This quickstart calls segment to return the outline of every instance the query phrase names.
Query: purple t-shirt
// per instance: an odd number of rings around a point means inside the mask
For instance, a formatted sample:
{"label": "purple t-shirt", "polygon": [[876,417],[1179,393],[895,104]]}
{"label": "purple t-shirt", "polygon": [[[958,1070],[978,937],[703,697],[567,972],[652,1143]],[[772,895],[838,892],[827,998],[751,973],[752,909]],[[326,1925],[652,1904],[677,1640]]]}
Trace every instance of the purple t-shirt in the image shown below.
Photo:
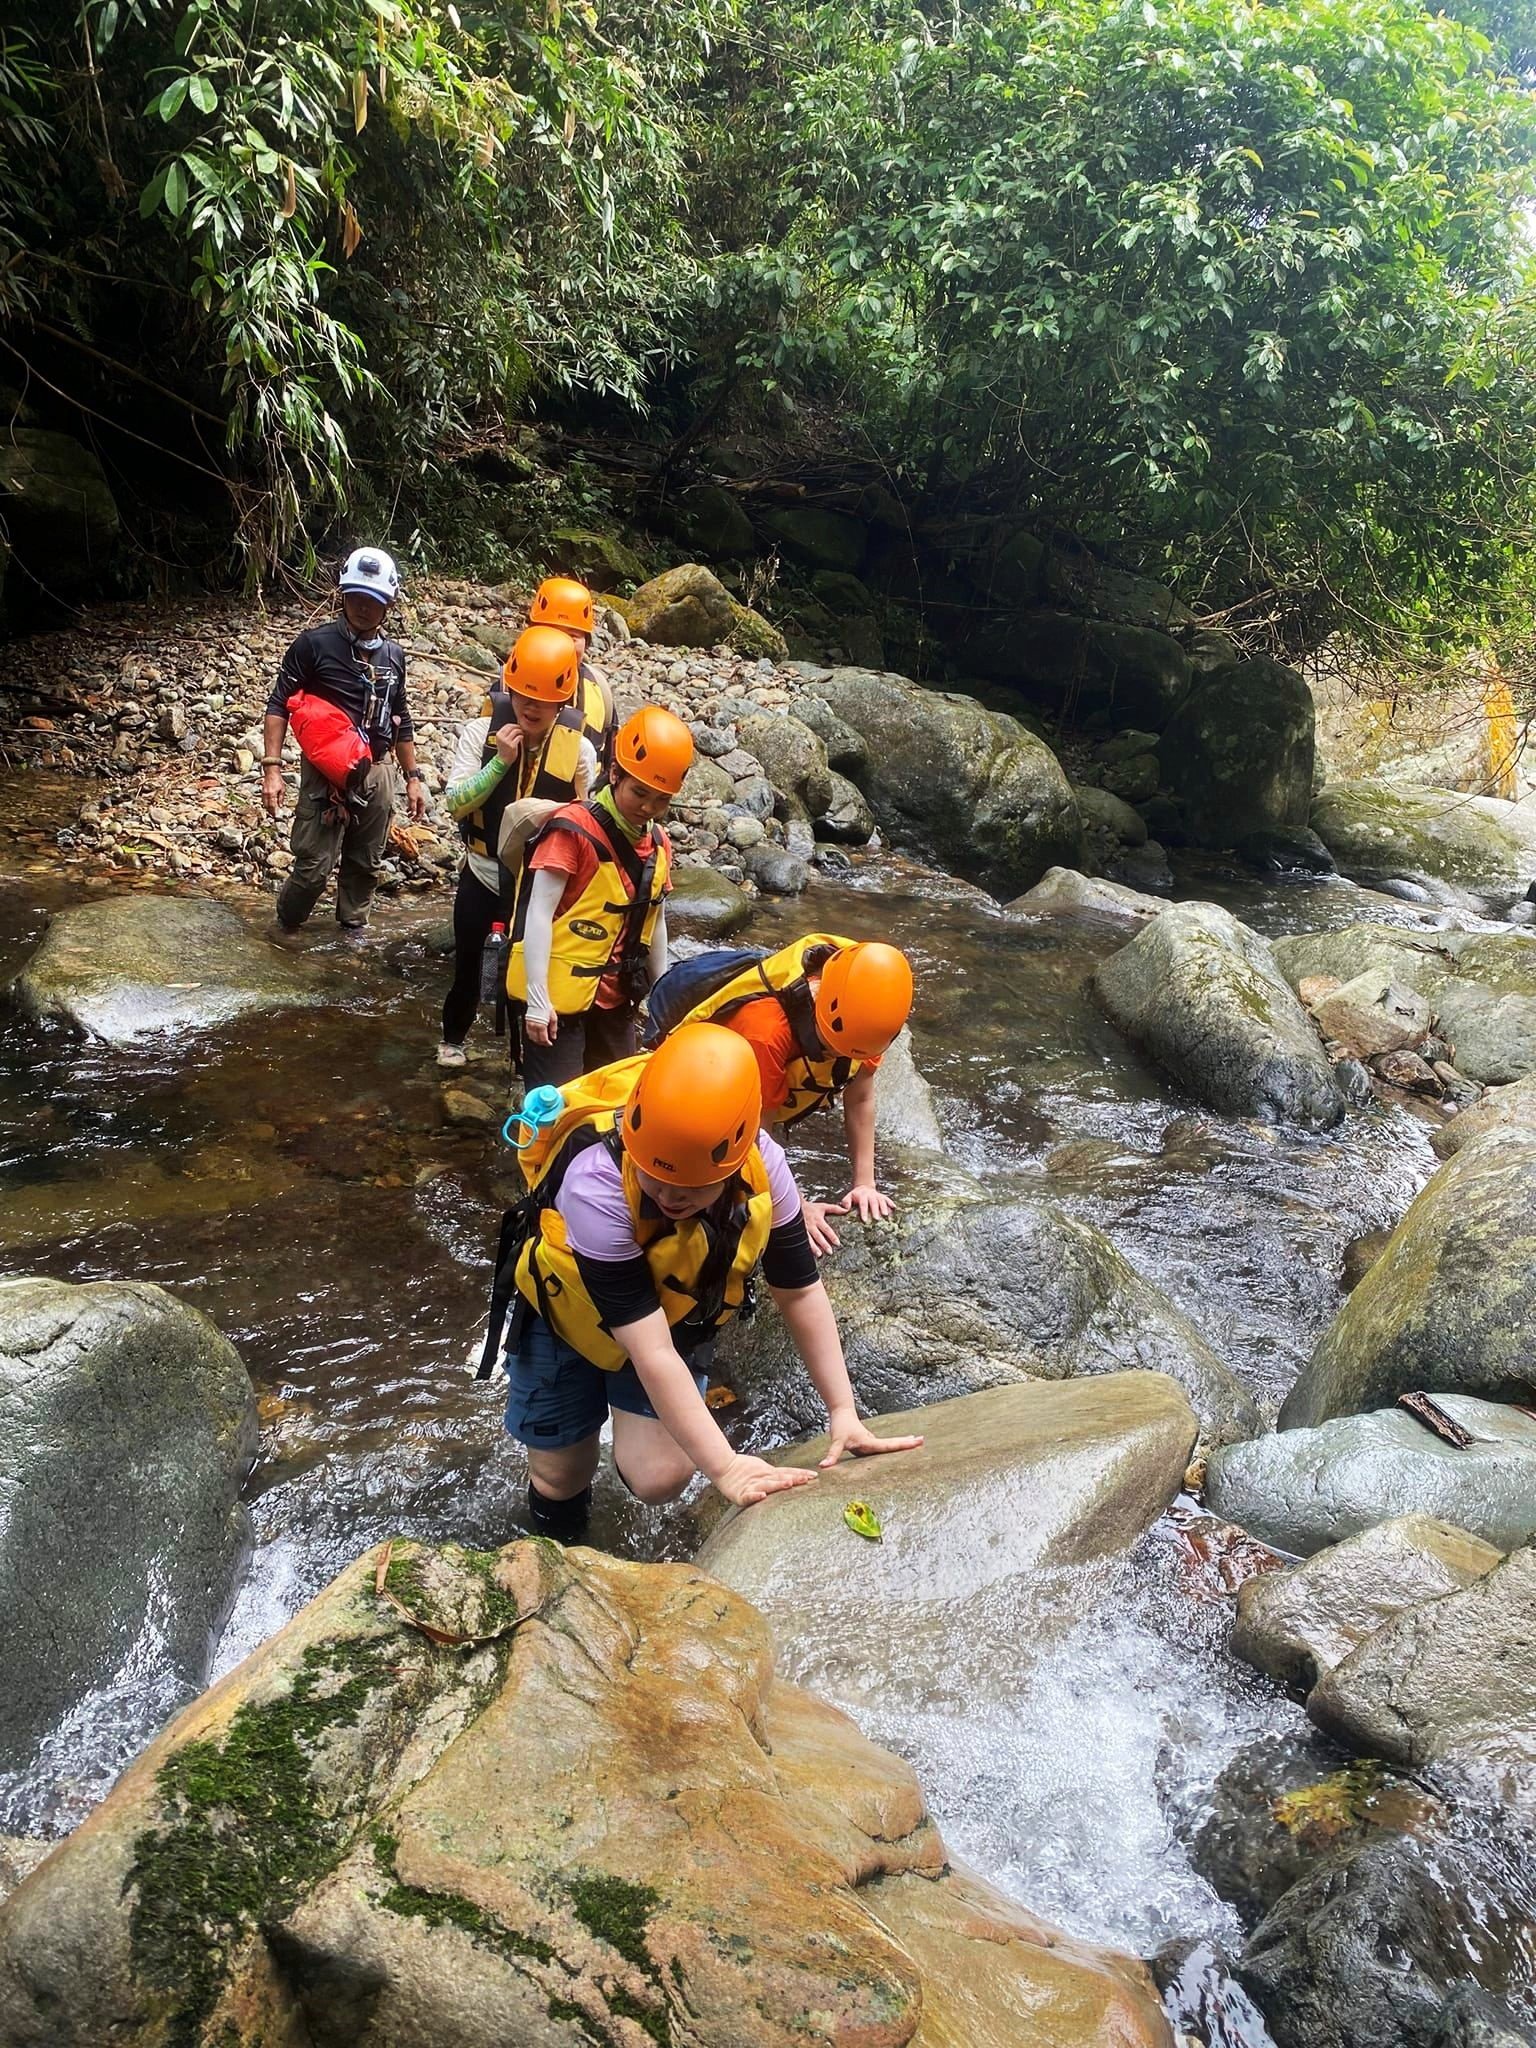
{"label": "purple t-shirt", "polygon": [[[604,1144],[588,1147],[568,1168],[555,1206],[565,1222],[568,1242],[573,1252],[596,1261],[618,1262],[643,1256],[624,1191],[621,1167]],[[775,1228],[800,1214],[801,1197],[781,1145],[765,1131],[759,1132],[757,1142],[773,1198],[772,1223]]]}

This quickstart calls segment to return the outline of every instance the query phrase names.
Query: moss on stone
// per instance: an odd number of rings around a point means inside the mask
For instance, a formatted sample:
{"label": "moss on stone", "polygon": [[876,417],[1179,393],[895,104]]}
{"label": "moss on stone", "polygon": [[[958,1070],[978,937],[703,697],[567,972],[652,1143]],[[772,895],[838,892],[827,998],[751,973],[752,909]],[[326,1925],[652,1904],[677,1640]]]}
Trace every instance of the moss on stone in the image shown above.
{"label": "moss on stone", "polygon": [[1384,1783],[1383,1767],[1374,1760],[1361,1760],[1313,1784],[1281,1796],[1273,1804],[1274,1817],[1291,1836],[1309,1848],[1325,1848],[1355,1828],[1366,1818]]}
{"label": "moss on stone", "polygon": [[329,1811],[311,1776],[315,1749],[330,1731],[353,1724],[374,1691],[393,1684],[398,1645],[386,1639],[337,1639],[307,1649],[289,1692],[280,1699],[241,1705],[222,1740],[190,1741],[166,1760],[156,1781],[166,1821],[136,1838],[127,1886],[136,1893],[130,1917],[131,1966],[141,1981],[169,1995],[164,2048],[195,2048],[204,2022],[216,2004],[239,1944],[255,1926],[290,1909],[314,1881],[334,1867],[345,1850],[348,1831],[341,1817]]}
{"label": "moss on stone", "polygon": [[652,1887],[636,1884],[612,1874],[573,1877],[566,1881],[574,1912],[585,1927],[653,1981],[659,1981],[659,1974],[645,1941],[645,1929],[661,1898]]}

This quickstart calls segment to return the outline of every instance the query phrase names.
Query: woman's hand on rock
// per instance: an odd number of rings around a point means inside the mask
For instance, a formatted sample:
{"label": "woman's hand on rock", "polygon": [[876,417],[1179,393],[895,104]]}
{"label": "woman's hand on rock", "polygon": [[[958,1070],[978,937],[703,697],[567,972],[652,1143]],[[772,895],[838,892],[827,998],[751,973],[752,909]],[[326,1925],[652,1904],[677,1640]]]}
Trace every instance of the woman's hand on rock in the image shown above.
{"label": "woman's hand on rock", "polygon": [[840,1247],[841,1240],[826,1218],[832,1215],[847,1213],[848,1203],[828,1203],[802,1198],[802,1214],[813,1253],[819,1258]]}
{"label": "woman's hand on rock", "polygon": [[877,1437],[852,1410],[832,1412],[829,1418],[829,1451],[820,1462],[819,1469],[825,1469],[836,1465],[846,1453],[857,1457],[879,1455],[919,1448],[925,1442],[922,1435]]}
{"label": "woman's hand on rock", "polygon": [[725,1498],[734,1505],[747,1506],[762,1500],[770,1494],[814,1482],[816,1474],[806,1469],[775,1466],[762,1459],[746,1455],[735,1455],[713,1482]]}

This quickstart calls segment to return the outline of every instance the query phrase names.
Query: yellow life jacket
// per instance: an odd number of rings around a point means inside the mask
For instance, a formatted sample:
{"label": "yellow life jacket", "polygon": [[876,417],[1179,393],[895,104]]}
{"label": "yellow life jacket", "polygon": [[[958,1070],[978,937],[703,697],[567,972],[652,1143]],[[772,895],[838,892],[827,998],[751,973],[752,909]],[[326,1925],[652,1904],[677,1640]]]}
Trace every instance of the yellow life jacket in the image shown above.
{"label": "yellow life jacket", "polygon": [[[478,808],[459,821],[460,834],[469,850],[492,859],[496,858],[502,814],[516,800],[530,796],[563,804],[575,800],[581,741],[586,734],[579,713],[569,706],[551,727],[537,753],[521,753],[515,768],[504,775]],[[480,713],[489,719],[481,766],[498,757],[492,734],[516,720],[509,693],[498,689],[485,698]]]}
{"label": "yellow life jacket", "polygon": [[612,737],[615,721],[608,701],[594,671],[584,659],[580,671],[580,687],[577,701],[583,734],[591,742],[598,757],[600,769],[606,771],[609,764]]}
{"label": "yellow life jacket", "polygon": [[648,1200],[618,1135],[617,1122],[648,1055],[640,1055],[589,1073],[561,1089],[566,1105],[556,1122],[538,1131],[519,1155],[530,1192],[522,1208],[522,1235],[504,1229],[497,1284],[505,1267],[512,1287],[562,1341],[602,1370],[618,1370],[628,1356],[615,1342],[585,1288],[556,1203],[570,1164],[594,1143],[604,1145],[618,1165],[636,1240],[644,1252],[661,1308],[682,1349],[693,1350],[742,1309],[749,1297],[750,1281],[771,1231],[773,1198],[766,1167],[756,1146],[706,1215],[674,1222]]}
{"label": "yellow life jacket", "polygon": [[[652,853],[645,860],[595,801],[565,805],[529,843],[529,853],[547,833],[565,829],[586,838],[598,853],[598,867],[577,901],[554,918],[548,976],[548,995],[557,1015],[578,1015],[593,1006],[599,982],[611,965],[632,963],[637,982],[641,977],[672,867],[670,841],[660,824],[650,827]],[[525,856],[513,917],[506,983],[509,998],[526,1003],[527,989],[524,935],[535,870]]]}
{"label": "yellow life jacket", "polygon": [[788,1126],[833,1103],[844,1087],[864,1069],[864,1063],[856,1058],[828,1053],[815,1024],[814,1003],[807,976],[824,963],[813,956],[848,949],[853,940],[818,932],[799,939],[739,973],[696,1005],[681,1021],[726,1024],[748,1004],[758,1001],[778,1001],[794,1034],[796,1051],[785,1066],[789,1094],[782,1109],[764,1108],[764,1120]]}

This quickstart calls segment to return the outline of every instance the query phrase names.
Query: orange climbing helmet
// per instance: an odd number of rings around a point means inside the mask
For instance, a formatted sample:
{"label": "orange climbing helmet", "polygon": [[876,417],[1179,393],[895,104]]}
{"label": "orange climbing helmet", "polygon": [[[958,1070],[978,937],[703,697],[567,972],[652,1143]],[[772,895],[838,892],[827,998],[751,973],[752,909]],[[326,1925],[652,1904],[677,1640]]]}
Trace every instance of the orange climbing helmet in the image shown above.
{"label": "orange climbing helmet", "polygon": [[619,729],[614,739],[613,762],[652,790],[676,797],[694,760],[694,742],[686,724],[672,712],[659,705],[647,704],[635,712]]}
{"label": "orange climbing helmet", "polygon": [[761,1117],[761,1086],[756,1058],[747,1041],[737,1033],[707,1022],[681,1025],[648,1057],[620,1118],[621,1145],[637,1169],[669,1185],[696,1188],[724,1180],[745,1162],[756,1140]]}
{"label": "orange climbing helmet", "polygon": [[904,953],[882,942],[860,942],[835,953],[823,968],[814,1006],[816,1028],[821,1039],[832,1051],[861,1059],[875,1058],[884,1052],[906,1023],[912,1006],[914,985],[911,967]]}
{"label": "orange climbing helmet", "polygon": [[594,599],[589,589],[574,578],[556,576],[544,579],[529,604],[528,624],[548,626],[591,636],[594,631]]}
{"label": "orange climbing helmet", "polygon": [[510,692],[544,703],[566,704],[573,698],[578,684],[580,663],[576,647],[567,635],[551,626],[530,626],[519,637],[507,657],[502,672],[503,683]]}

